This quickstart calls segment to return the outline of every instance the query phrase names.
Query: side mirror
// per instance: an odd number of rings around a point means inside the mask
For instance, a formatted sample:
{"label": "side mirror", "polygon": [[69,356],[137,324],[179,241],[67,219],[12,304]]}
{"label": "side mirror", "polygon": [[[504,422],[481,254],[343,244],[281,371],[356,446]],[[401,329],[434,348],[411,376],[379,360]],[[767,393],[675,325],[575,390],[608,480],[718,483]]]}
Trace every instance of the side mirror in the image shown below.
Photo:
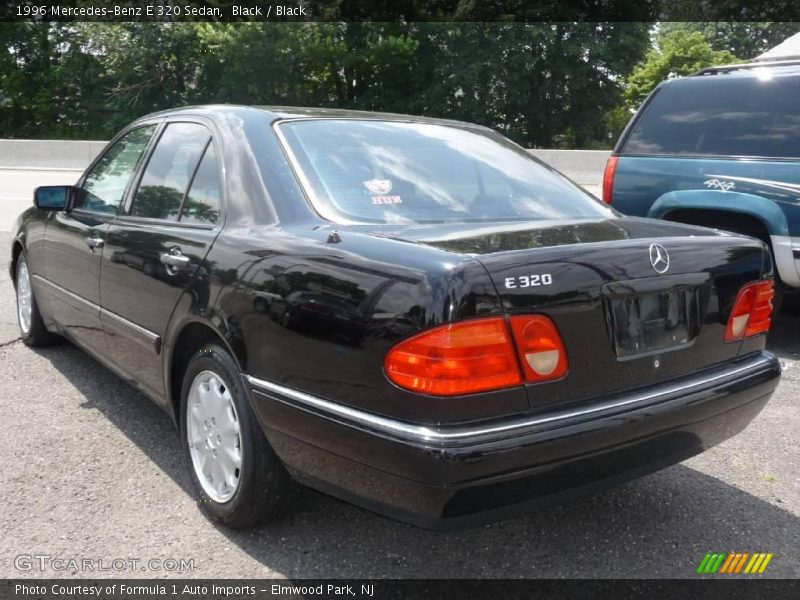
{"label": "side mirror", "polygon": [[38,209],[46,211],[68,211],[71,209],[73,196],[75,190],[74,186],[40,186],[35,189],[34,194],[34,204]]}

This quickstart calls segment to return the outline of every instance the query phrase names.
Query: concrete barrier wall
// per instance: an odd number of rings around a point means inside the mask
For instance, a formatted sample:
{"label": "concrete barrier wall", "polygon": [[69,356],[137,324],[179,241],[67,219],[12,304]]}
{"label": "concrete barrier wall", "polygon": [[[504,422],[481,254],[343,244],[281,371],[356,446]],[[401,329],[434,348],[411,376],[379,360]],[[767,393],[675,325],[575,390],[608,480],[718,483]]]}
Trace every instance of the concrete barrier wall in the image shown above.
{"label": "concrete barrier wall", "polygon": [[601,185],[604,171],[607,160],[610,155],[610,151],[583,150],[567,150],[535,149],[529,151],[543,161],[581,185]]}
{"label": "concrete barrier wall", "polygon": [[0,140],[0,168],[23,169],[52,169],[83,170],[107,143],[103,141],[73,141],[51,140],[7,140]]}
{"label": "concrete barrier wall", "polygon": [[[10,140],[0,138],[0,169],[51,170],[83,170],[107,143],[102,141]],[[571,178],[578,183],[586,185],[600,185],[606,160],[610,153],[606,151],[534,149],[530,151],[536,156]]]}

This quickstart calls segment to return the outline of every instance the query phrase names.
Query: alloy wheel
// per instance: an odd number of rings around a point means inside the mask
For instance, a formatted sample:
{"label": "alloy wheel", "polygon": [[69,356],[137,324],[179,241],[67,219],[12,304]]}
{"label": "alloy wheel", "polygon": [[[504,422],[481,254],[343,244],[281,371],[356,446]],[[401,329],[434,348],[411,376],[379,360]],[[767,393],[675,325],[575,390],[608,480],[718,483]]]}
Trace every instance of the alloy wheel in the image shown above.
{"label": "alloy wheel", "polygon": [[189,390],[186,414],[187,435],[191,458],[195,473],[205,493],[215,502],[224,503],[230,500],[236,492],[240,484],[242,461],[242,452],[239,417],[229,389],[221,377],[213,371],[206,370],[201,372],[195,377]]}

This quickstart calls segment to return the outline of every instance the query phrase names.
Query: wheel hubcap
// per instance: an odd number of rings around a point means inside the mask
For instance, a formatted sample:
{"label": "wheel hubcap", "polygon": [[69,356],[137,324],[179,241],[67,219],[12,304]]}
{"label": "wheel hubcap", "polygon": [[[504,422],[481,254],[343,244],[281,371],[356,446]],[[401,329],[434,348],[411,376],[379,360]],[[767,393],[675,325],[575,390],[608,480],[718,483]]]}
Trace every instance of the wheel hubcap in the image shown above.
{"label": "wheel hubcap", "polygon": [[196,376],[189,391],[187,406],[187,435],[194,471],[206,494],[213,500],[220,503],[230,500],[238,488],[240,480],[242,460],[240,425],[235,406],[229,390],[220,376],[211,371],[203,371]]}
{"label": "wheel hubcap", "polygon": [[29,273],[26,262],[23,260],[18,264],[17,279],[17,293],[18,317],[21,330],[26,335],[29,331],[31,326],[32,314],[32,293]]}

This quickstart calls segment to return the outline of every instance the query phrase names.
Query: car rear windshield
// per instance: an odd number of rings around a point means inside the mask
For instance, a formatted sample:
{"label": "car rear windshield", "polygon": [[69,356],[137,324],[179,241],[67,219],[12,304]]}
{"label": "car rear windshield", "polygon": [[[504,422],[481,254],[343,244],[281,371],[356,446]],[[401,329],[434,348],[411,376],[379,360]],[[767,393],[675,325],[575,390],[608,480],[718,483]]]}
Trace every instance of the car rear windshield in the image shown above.
{"label": "car rear windshield", "polygon": [[514,144],[497,134],[453,126],[394,121],[343,119],[312,119],[282,122],[279,127],[308,196],[322,217],[341,222],[413,223],[581,218],[604,218],[615,214],[591,196]]}
{"label": "car rear windshield", "polygon": [[622,154],[655,155],[694,155],[778,158],[799,158],[800,151],[800,77],[771,77],[765,69],[760,76],[746,76],[726,75],[690,78],[663,86],[655,95],[635,125],[622,149]]}

